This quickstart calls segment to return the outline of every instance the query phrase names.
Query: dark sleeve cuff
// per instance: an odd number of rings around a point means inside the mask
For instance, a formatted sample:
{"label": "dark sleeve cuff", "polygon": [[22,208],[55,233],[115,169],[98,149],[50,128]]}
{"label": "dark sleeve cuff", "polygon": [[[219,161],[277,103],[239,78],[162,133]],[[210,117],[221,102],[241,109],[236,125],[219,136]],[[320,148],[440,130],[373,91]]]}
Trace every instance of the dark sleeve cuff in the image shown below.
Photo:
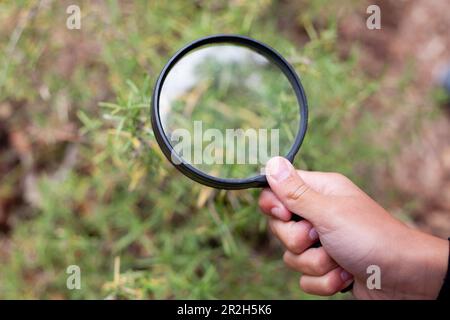
{"label": "dark sleeve cuff", "polygon": [[[450,300],[450,244],[449,246],[449,259],[446,276],[445,275],[444,283],[441,289],[437,298],[437,300]],[[450,241],[450,238],[447,239]]]}

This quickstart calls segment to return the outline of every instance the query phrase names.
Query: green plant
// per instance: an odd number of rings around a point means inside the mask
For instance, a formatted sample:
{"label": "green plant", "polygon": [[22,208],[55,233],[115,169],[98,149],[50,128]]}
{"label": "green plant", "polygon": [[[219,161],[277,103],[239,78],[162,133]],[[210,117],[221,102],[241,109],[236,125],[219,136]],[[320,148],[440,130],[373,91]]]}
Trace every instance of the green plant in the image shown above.
{"label": "green plant", "polygon": [[[300,74],[308,96],[311,115],[307,137],[297,159],[297,165],[308,169],[341,171],[363,185],[371,180],[370,165],[379,151],[368,142],[375,122],[361,111],[367,98],[377,89],[356,67],[357,55],[343,61],[336,54],[336,26],[331,14],[326,26],[316,30],[310,22],[307,29],[315,34],[302,47],[279,33],[275,12],[283,4],[276,1],[263,0],[214,3],[206,1],[142,1],[131,4],[108,1],[106,5],[91,5],[89,1],[80,3],[85,15],[82,29],[72,41],[93,42],[92,56],[79,58],[81,62],[73,67],[69,78],[51,63],[62,55],[61,46],[49,41],[55,23],[64,25],[63,5],[53,3],[49,8],[42,9],[18,42],[16,53],[24,53],[28,64],[22,64],[23,56],[17,55],[6,70],[9,79],[0,97],[9,101],[25,99],[27,105],[39,106],[29,116],[39,128],[63,125],[57,110],[45,107],[57,105],[59,96],[69,101],[68,121],[77,125],[77,141],[56,141],[53,156],[46,156],[47,146],[38,146],[45,169],[37,174],[39,200],[32,204],[32,216],[17,219],[8,241],[11,245],[2,258],[0,296],[11,298],[261,298],[311,298],[298,290],[297,275],[284,268],[281,259],[281,249],[266,232],[266,224],[257,207],[258,190],[218,191],[193,183],[174,169],[163,156],[154,139],[149,120],[150,93],[158,73],[170,55],[187,42],[204,35],[218,33],[236,33],[249,35],[271,45],[288,58]],[[66,266],[79,264],[82,274],[82,290],[66,289]],[[49,163],[61,162],[69,147],[75,147],[78,161],[56,177]],[[17,77],[30,74],[37,75],[37,85],[47,86],[51,95],[48,101],[36,94],[35,84],[27,78],[21,83]],[[14,14],[30,6],[12,7],[1,4]],[[310,4],[304,3],[303,20]]]}

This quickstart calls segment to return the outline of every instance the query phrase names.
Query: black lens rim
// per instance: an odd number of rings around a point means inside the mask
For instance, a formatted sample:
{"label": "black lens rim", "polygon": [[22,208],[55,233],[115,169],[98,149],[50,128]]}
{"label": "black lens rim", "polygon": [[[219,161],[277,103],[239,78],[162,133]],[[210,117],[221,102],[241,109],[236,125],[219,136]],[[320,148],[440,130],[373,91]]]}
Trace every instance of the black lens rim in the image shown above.
{"label": "black lens rim", "polygon": [[[166,157],[174,166],[186,176],[195,181],[207,186],[219,189],[240,189],[264,187],[268,185],[267,180],[265,175],[258,175],[242,179],[214,177],[203,172],[183,160],[173,149],[167,137],[164,132],[159,112],[159,100],[164,82],[168,74],[173,67],[183,56],[196,49],[206,45],[223,43],[226,44],[237,44],[258,52],[277,65],[288,79],[296,95],[299,107],[300,117],[299,127],[293,144],[285,158],[292,162],[294,158],[301,146],[306,134],[308,121],[308,106],[305,92],[299,77],[292,66],[275,50],[269,46],[259,41],[242,35],[222,34],[203,37],[190,43],[175,53],[166,64],[159,75],[154,88],[151,101],[151,122],[154,134],[158,144]],[[177,161],[173,161],[172,156]]]}

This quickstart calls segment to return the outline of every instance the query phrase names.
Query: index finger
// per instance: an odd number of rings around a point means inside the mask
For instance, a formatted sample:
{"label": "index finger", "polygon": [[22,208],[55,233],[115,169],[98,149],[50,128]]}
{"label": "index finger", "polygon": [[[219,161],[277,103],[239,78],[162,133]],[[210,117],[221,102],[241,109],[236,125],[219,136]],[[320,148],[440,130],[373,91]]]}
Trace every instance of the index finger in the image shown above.
{"label": "index finger", "polygon": [[288,221],[292,218],[292,213],[280,202],[276,196],[270,189],[266,188],[261,193],[259,200],[259,205],[263,213],[264,213],[274,218],[279,219],[283,221]]}

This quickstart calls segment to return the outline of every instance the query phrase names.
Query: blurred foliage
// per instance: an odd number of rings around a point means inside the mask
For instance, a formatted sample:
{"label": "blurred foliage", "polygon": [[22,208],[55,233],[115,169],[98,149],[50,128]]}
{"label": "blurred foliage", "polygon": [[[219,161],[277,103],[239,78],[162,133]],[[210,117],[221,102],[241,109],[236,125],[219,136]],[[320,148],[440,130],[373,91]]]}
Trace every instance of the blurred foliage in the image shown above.
{"label": "blurred foliage", "polygon": [[[11,233],[3,236],[0,275],[0,298],[263,298],[288,299],[311,298],[298,289],[298,275],[286,269],[281,262],[282,249],[267,233],[266,222],[257,208],[258,190],[218,191],[194,183],[177,172],[163,156],[154,139],[149,120],[150,95],[155,79],[170,55],[188,42],[205,35],[220,33],[234,33],[248,35],[273,46],[295,66],[305,87],[310,107],[309,131],[296,163],[301,168],[338,171],[349,176],[361,185],[369,187],[371,176],[370,168],[379,152],[370,142],[376,123],[365,109],[365,102],[378,88],[356,68],[357,52],[344,61],[337,56],[336,7],[305,0],[288,7],[298,14],[291,31],[279,29],[284,16],[275,14],[287,6],[286,2],[266,0],[250,1],[101,1],[46,1],[37,9],[34,1],[1,2],[0,17],[5,26],[0,35],[1,63],[0,100],[10,105],[21,105],[8,120],[9,125],[27,130],[33,154],[31,167],[15,169],[7,175],[15,177],[34,174],[38,197],[27,202],[33,208],[28,214],[15,217]],[[82,30],[66,30],[65,25],[67,5],[80,4],[82,12]],[[79,265],[82,273],[82,290],[66,289],[66,267],[73,264]],[[302,44],[290,35],[301,31],[309,40]],[[64,166],[69,155],[75,149],[76,161],[72,165]],[[69,130],[68,123],[75,125],[75,133]],[[20,31],[16,44],[12,35]],[[59,137],[60,131],[73,135]],[[18,177],[12,183],[23,183]],[[316,14],[321,22],[315,25]]]}

